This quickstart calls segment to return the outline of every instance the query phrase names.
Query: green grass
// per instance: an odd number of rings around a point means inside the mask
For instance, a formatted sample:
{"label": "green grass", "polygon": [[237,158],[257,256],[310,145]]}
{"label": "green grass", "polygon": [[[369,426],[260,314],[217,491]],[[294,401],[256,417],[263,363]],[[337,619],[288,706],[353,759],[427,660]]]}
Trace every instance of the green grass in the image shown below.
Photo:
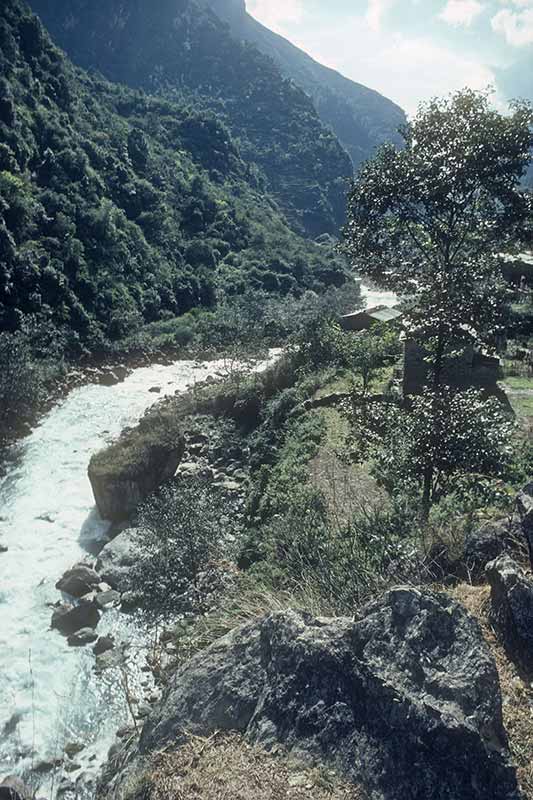
{"label": "green grass", "polygon": [[533,378],[525,376],[507,376],[503,382],[505,387],[513,391],[530,390],[533,392]]}
{"label": "green grass", "polygon": [[[325,396],[336,393],[350,392],[354,389],[360,391],[362,387],[362,383],[360,378],[347,369],[339,369],[337,373],[319,388],[314,395],[315,399],[319,399]],[[377,394],[385,392],[394,374],[394,366],[386,366],[379,370],[370,383],[368,391],[371,394]]]}
{"label": "green grass", "polygon": [[533,417],[533,394],[531,397],[527,396],[509,394],[509,400],[515,414],[518,419],[531,418]]}

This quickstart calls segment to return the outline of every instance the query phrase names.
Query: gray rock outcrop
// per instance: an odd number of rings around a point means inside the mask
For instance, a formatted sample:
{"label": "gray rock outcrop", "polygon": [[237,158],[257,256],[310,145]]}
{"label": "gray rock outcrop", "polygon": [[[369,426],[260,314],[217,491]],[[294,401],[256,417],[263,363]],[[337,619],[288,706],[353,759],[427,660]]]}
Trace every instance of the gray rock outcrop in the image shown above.
{"label": "gray rock outcrop", "polygon": [[529,552],[530,562],[533,570],[533,483],[528,483],[518,495],[516,502],[522,525],[522,530],[526,540]]}
{"label": "gray rock outcrop", "polygon": [[236,630],[196,656],[176,673],[162,701],[144,725],[137,758],[139,762],[165,745],[182,741],[184,731],[204,736],[216,730],[237,730],[268,747],[280,741],[288,748],[336,766],[348,777],[364,784],[372,800],[519,800],[515,771],[510,764],[501,712],[501,697],[496,667],[476,621],[457,603],[446,595],[399,588],[389,591],[383,599],[368,606],[359,619],[317,619],[300,612],[278,612]]}
{"label": "gray rock outcrop", "polygon": [[485,525],[473,531],[466,536],[463,554],[461,560],[464,566],[466,573],[465,577],[474,582],[483,582],[487,564],[502,555],[511,552],[516,546],[516,542],[512,539],[520,537],[519,526],[511,524],[508,519],[502,519]]}
{"label": "gray rock outcrop", "polygon": [[136,540],[139,533],[138,529],[130,528],[125,530],[103,548],[97,559],[96,568],[104,581],[113,589],[121,593],[133,590],[132,575],[132,570],[138,559],[138,546]]}
{"label": "gray rock outcrop", "polygon": [[19,778],[15,776],[9,776],[0,783],[0,800],[32,800],[33,796],[32,790]]}
{"label": "gray rock outcrop", "polygon": [[128,519],[143,500],[163,483],[173,477],[184,452],[183,436],[164,431],[154,422],[154,429],[150,430],[150,420],[134,429],[126,432],[110,447],[94,455],[89,463],[88,474],[97,507],[102,517],[115,522]]}
{"label": "gray rock outcrop", "polygon": [[491,587],[491,600],[490,619],[507,651],[510,658],[529,671],[533,671],[533,581],[525,575],[521,567],[508,556],[502,556],[487,565],[486,574]]}

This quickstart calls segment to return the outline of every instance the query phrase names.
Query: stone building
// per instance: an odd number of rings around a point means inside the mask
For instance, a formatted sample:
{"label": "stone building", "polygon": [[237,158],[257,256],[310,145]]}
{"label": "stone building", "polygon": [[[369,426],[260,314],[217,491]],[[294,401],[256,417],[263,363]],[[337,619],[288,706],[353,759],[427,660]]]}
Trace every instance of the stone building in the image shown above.
{"label": "stone building", "polygon": [[[488,354],[479,349],[473,338],[458,345],[457,354],[448,360],[444,367],[443,380],[447,385],[463,388],[470,386],[487,387],[495,384],[501,376],[500,358]],[[427,383],[429,370],[424,349],[411,335],[404,331],[403,336],[403,350],[396,374],[403,396],[419,394]],[[347,332],[357,333],[369,330],[376,324],[393,323],[401,321],[403,314],[396,308],[381,305],[350,313],[340,317],[340,325]]]}
{"label": "stone building", "polygon": [[[443,383],[459,388],[466,388],[471,386],[484,387],[494,385],[501,376],[501,366],[499,358],[486,353],[479,349],[473,340],[462,344],[458,349],[458,354],[446,361],[443,371]],[[401,375],[402,395],[407,396],[421,393],[427,383],[429,370],[424,349],[413,337],[405,336],[402,356]]]}

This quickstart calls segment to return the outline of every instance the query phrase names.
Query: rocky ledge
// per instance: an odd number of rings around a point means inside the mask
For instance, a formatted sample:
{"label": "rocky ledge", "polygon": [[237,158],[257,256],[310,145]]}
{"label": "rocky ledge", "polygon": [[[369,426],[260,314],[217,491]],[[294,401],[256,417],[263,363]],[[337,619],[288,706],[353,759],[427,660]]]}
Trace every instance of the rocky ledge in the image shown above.
{"label": "rocky ledge", "polygon": [[93,456],[89,464],[88,473],[97,507],[103,518],[118,522],[129,518],[143,500],[165,481],[173,477],[183,455],[185,444],[179,425],[179,420],[173,413],[168,404],[161,404],[149,410],[136,428],[125,430],[115,443]]}
{"label": "rocky ledge", "polygon": [[268,748],[282,742],[289,750],[318,762],[333,765],[349,779],[364,786],[372,800],[517,800],[520,796],[502,722],[500,689],[496,667],[476,621],[449,596],[399,587],[365,609],[358,619],[322,619],[291,611],[274,613],[236,630],[197,655],[174,675],[163,699],[145,723],[140,740],[126,768],[110,765],[104,794],[120,798],[158,750],[181,746],[185,731],[194,735],[208,735],[218,730],[236,730]]}

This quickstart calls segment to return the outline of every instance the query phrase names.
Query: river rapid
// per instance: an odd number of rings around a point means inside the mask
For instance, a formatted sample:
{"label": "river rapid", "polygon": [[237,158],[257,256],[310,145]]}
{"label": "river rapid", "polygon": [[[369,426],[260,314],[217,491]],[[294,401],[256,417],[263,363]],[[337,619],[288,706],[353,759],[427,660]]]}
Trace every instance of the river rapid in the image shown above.
{"label": "river rapid", "polygon": [[[50,630],[51,605],[61,598],[54,584],[70,566],[79,561],[93,558],[106,540],[109,524],[98,515],[86,471],[92,455],[119,435],[124,428],[135,424],[154,401],[225,371],[224,361],[200,363],[180,360],[171,365],[156,365],[137,369],[123,382],[112,387],[91,384],[76,389],[52,409],[26,438],[11,449],[9,469],[0,483],[0,544],[9,548],[0,554],[0,779],[13,773],[29,776],[41,797],[54,797],[60,785],[60,769],[46,771],[45,763],[62,757],[67,744],[82,742],[84,749],[73,761],[81,767],[69,774],[68,781],[82,781],[84,787],[79,796],[91,797],[97,772],[115,738],[116,729],[129,720],[124,685],[116,670],[96,676],[93,648],[71,648],[58,632]],[[141,636],[135,619],[112,609],[103,615],[97,634],[113,633],[118,640],[128,644],[128,688],[132,695],[142,696],[149,679],[143,669],[149,637]],[[364,290],[366,305],[393,304],[394,297]],[[161,387],[158,396],[149,391],[153,386]]]}

